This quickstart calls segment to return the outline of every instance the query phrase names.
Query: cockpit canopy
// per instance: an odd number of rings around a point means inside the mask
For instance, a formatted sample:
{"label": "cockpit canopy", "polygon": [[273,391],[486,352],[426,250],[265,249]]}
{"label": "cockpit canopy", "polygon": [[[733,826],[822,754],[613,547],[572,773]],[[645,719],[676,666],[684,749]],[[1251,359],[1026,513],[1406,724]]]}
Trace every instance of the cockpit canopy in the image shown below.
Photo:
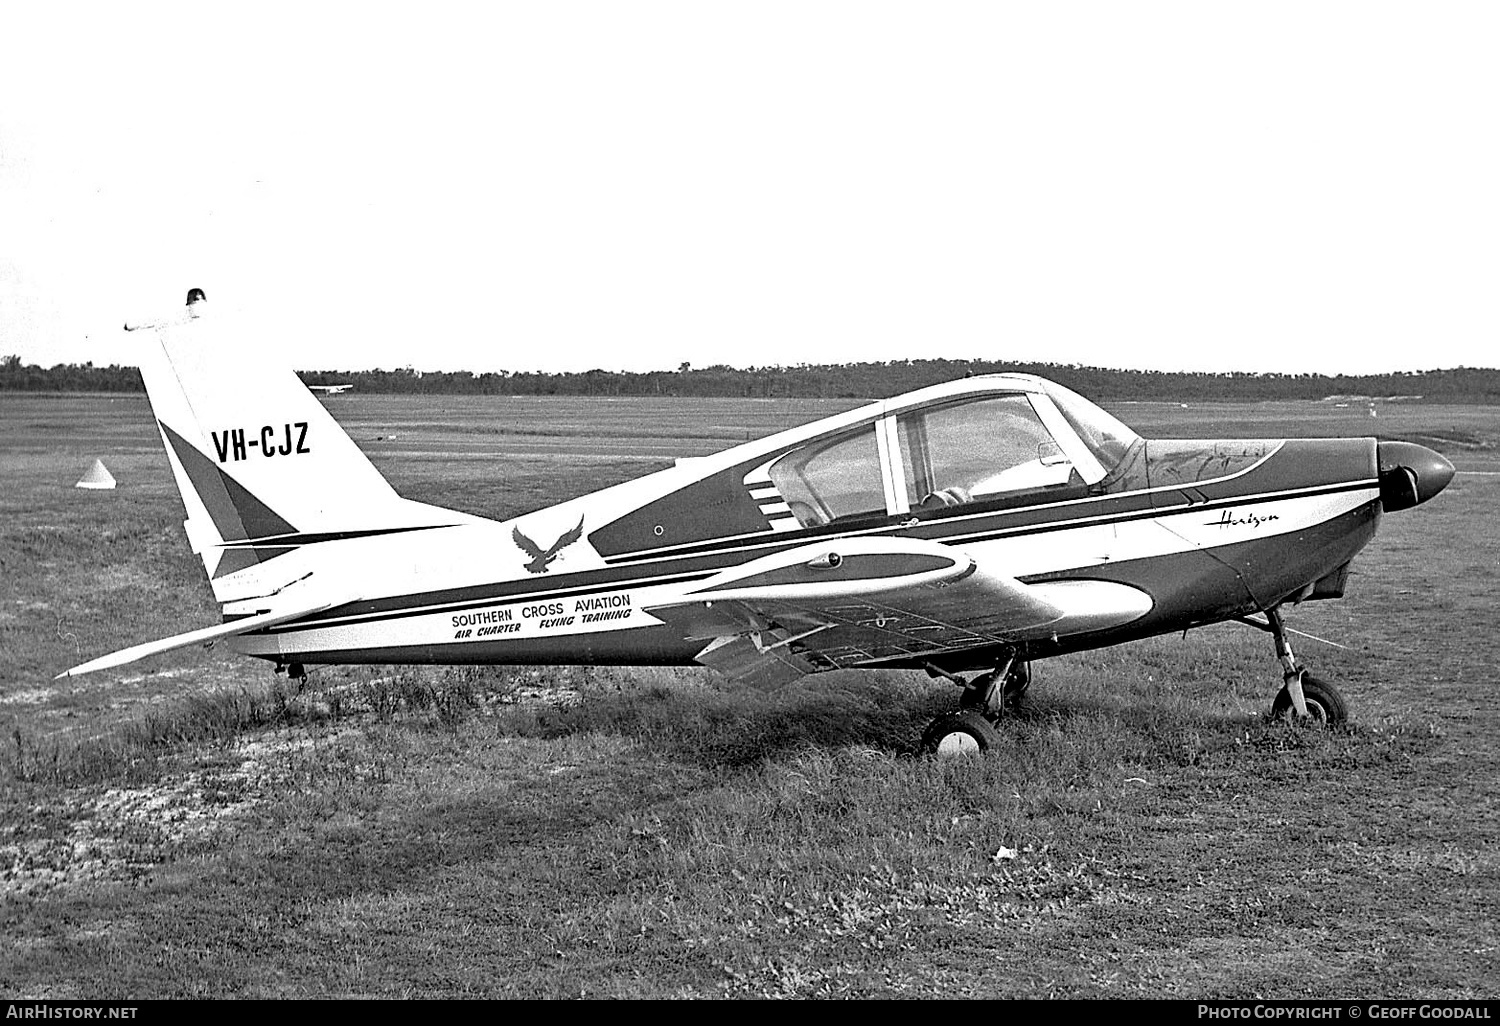
{"label": "cockpit canopy", "polygon": [[948,382],[829,417],[677,468],[660,479],[662,495],[589,532],[590,543],[604,556],[666,551],[732,538],[741,539],[814,530],[830,533],[883,525],[893,520],[928,519],[1067,500],[1109,485],[1107,478],[1131,458],[1126,454],[1141,441],[1128,427],[1075,393],[1043,379],[1025,375],[985,375]]}
{"label": "cockpit canopy", "polygon": [[808,528],[856,517],[913,514],[983,503],[1006,505],[1071,497],[1106,478],[1139,439],[1133,431],[1076,393],[1043,379],[1016,375],[1000,375],[937,386],[884,403],[881,417],[850,432],[813,439],[779,457],[765,469],[769,482],[799,527]]}

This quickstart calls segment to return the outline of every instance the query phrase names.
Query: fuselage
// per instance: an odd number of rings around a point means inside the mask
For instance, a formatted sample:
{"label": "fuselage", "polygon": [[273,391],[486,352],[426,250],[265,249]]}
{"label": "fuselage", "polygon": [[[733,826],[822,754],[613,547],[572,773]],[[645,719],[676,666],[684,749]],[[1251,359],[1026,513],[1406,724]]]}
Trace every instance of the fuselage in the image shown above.
{"label": "fuselage", "polygon": [[[703,648],[645,610],[677,599],[721,571],[779,552],[859,537],[911,538],[952,546],[1024,583],[1103,581],[1129,586],[1149,596],[1149,611],[1124,624],[1027,640],[1029,659],[1106,645],[1246,615],[1287,601],[1341,596],[1351,560],[1376,532],[1383,509],[1421,501],[1444,485],[1453,468],[1430,450],[1363,439],[1279,440],[1145,440],[1085,400],[1040,378],[999,375],[955,382],[876,403],[501,523],[469,520],[390,536],[341,539],[308,546],[277,560],[355,577],[361,599],[233,641],[246,654],[299,663],[689,664]],[[973,648],[911,662],[889,654],[867,665],[938,665],[954,670],[993,664],[994,652]]]}

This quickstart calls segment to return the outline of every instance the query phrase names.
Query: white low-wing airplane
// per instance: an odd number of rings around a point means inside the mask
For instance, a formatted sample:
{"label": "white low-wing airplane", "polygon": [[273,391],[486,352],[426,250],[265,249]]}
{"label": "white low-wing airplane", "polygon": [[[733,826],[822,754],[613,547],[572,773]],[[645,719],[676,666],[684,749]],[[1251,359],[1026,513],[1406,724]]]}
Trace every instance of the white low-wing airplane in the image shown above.
{"label": "white low-wing airplane", "polygon": [[330,396],[340,395],[354,387],[352,384],[310,384],[306,386],[310,391]]}
{"label": "white low-wing airplane", "polygon": [[921,668],[964,686],[958,711],[931,724],[924,741],[936,750],[988,747],[1003,708],[1028,685],[1030,660],[1235,619],[1272,633],[1285,673],[1273,709],[1337,723],[1347,714],[1338,690],[1307,673],[1293,654],[1279,613],[1284,603],[1342,596],[1352,558],[1373,536],[1383,512],[1412,507],[1440,492],[1454,474],[1448,460],[1416,444],[1371,439],[1148,441],[1076,393],[1031,375],[975,376],[884,400],[502,522],[400,498],[291,370],[275,370],[235,357],[254,348],[208,316],[143,330],[142,374],[187,513],[186,532],[222,605],[224,623],[113,653],[66,672],[86,673],[213,638],[302,674],[304,665],[338,663],[705,664],[746,685],[770,687],[839,667]]}

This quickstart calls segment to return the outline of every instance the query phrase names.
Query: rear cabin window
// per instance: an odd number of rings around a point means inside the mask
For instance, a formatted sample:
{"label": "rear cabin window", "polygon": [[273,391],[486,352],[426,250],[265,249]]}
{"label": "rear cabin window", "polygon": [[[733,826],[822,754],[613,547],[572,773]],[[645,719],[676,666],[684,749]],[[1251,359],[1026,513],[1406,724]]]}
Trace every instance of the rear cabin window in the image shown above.
{"label": "rear cabin window", "polygon": [[1059,486],[1079,480],[1066,456],[1043,425],[1025,395],[1003,395],[951,404],[907,414],[898,419],[898,434],[909,505],[915,510],[939,509],[1023,491]]}
{"label": "rear cabin window", "polygon": [[769,471],[770,477],[801,527],[812,527],[845,518],[886,513],[885,495],[879,454],[873,427],[861,432],[828,442],[816,443],[789,453],[773,464]]}

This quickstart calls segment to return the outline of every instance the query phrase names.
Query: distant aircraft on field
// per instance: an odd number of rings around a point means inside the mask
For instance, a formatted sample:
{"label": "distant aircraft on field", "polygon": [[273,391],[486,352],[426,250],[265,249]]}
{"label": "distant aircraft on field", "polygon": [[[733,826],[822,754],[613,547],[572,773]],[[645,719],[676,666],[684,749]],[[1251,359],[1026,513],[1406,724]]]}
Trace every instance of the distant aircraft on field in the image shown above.
{"label": "distant aircraft on field", "polygon": [[350,390],[355,386],[352,384],[338,384],[334,385],[305,385],[309,390],[329,396],[338,395]]}
{"label": "distant aircraft on field", "polygon": [[1338,690],[1307,672],[1291,649],[1282,610],[1301,601],[1342,597],[1354,557],[1374,536],[1382,515],[1431,500],[1455,473],[1444,457],[1417,444],[1363,438],[1298,440],[1148,440],[1069,389],[1030,375],[974,375],[881,401],[502,522],[400,498],[294,373],[232,358],[251,347],[230,325],[199,316],[146,331],[141,370],[187,514],[186,532],[222,605],[223,624],[128,648],[66,671],[83,674],[214,638],[301,676],[306,665],[335,663],[704,664],[747,686],[770,688],[836,668],[919,668],[963,687],[957,711],[933,721],[923,740],[934,751],[985,749],[997,739],[995,723],[1030,682],[1030,661],[1233,619],[1271,633],[1283,673],[1272,711],[1337,724],[1347,713]]}

